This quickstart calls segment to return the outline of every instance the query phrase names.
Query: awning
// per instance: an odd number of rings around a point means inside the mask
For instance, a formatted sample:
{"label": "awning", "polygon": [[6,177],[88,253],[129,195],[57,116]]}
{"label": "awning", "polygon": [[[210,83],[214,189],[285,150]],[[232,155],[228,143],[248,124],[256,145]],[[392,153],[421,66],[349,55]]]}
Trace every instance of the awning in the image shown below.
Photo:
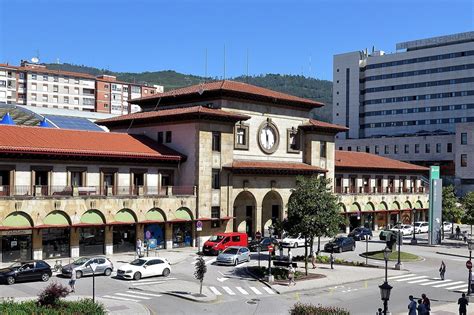
{"label": "awning", "polygon": [[92,227],[105,226],[105,224],[103,223],[76,223],[78,224],[74,224],[70,225],[73,227]]}
{"label": "awning", "polygon": [[166,222],[169,223],[177,223],[188,222],[192,222],[192,220],[190,219],[181,219],[175,218],[177,219],[174,219]]}
{"label": "awning", "polygon": [[219,218],[222,220],[230,220],[235,218],[236,217],[228,216],[226,216],[224,217]]}
{"label": "awning", "polygon": [[58,228],[67,228],[72,227],[69,224],[65,225],[60,225],[48,224],[44,224],[42,225],[34,226],[33,229],[41,229]]}
{"label": "awning", "polygon": [[30,226],[0,226],[0,230],[30,230],[34,228]]}
{"label": "awning", "polygon": [[129,222],[117,221],[113,221],[115,222],[110,222],[105,225],[133,225],[137,223],[135,222]]}
{"label": "awning", "polygon": [[137,223],[144,224],[163,224],[167,222],[160,220],[143,220],[145,221],[141,221]]}
{"label": "awning", "polygon": [[203,217],[204,218],[199,218],[194,221],[206,221],[219,220],[215,218],[211,218]]}

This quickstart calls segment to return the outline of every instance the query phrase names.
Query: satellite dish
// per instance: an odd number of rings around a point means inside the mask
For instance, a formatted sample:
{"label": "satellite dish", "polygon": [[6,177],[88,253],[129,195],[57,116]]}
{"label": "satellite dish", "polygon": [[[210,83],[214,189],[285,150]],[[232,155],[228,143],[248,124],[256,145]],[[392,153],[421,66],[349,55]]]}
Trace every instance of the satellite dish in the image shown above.
{"label": "satellite dish", "polygon": [[39,61],[39,58],[35,57],[33,57],[32,59],[31,57],[31,62],[36,63],[40,62]]}

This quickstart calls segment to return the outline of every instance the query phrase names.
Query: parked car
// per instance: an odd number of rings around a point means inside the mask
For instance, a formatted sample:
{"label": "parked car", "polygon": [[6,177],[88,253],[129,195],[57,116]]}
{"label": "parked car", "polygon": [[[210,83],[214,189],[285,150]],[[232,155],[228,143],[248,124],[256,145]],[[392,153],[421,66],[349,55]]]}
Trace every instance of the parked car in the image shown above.
{"label": "parked car", "polygon": [[97,256],[93,257],[82,257],[73,262],[62,267],[62,275],[67,277],[71,277],[72,270],[76,270],[76,275],[78,279],[85,275],[92,275],[93,271],[92,272],[91,264],[95,263],[97,266],[95,271],[95,275],[102,274],[106,276],[110,276],[114,268],[113,264],[108,258],[101,256]]}
{"label": "parked car", "polygon": [[453,224],[449,222],[443,222],[443,228],[444,232],[451,232],[452,230],[452,228]]}
{"label": "parked car", "polygon": [[248,247],[251,252],[255,252],[258,251],[259,246],[260,248],[260,250],[263,251],[268,251],[268,246],[270,245],[274,245],[274,246],[279,244],[279,242],[276,238],[272,237],[265,237],[258,241],[255,239],[250,242],[249,243]]}
{"label": "parked car", "polygon": [[349,250],[354,251],[356,247],[356,243],[353,237],[337,237],[336,238],[329,242],[325,244],[324,249],[327,252],[337,252],[342,253],[343,251],[347,251]]}
{"label": "parked car", "polygon": [[165,258],[157,257],[142,257],[135,260],[127,264],[120,266],[116,273],[118,278],[139,280],[139,279],[147,277],[160,276],[166,277],[170,275],[171,271],[171,267],[169,263]]}
{"label": "parked car", "polygon": [[405,235],[409,235],[413,234],[413,228],[411,225],[403,224],[397,224],[391,229],[390,230],[395,232],[400,233],[405,236]]}
{"label": "parked car", "polygon": [[10,285],[14,284],[16,282],[23,282],[41,280],[45,282],[49,280],[52,274],[51,268],[49,264],[42,260],[33,260],[35,261],[17,262],[6,268],[0,269],[0,281],[5,282]]}
{"label": "parked car", "polygon": [[[429,228],[429,224],[428,222],[420,221],[419,222],[415,222],[415,233],[419,234],[420,233],[428,233]],[[413,234],[413,231],[412,232]]]}
{"label": "parked car", "polygon": [[250,262],[250,252],[248,248],[246,247],[233,246],[228,248],[222,252],[217,256],[216,263],[219,264],[228,265],[232,265],[237,266],[239,263],[244,262]]}
{"label": "parked car", "polygon": [[303,248],[305,245],[305,241],[304,237],[301,236],[301,234],[296,235],[298,236],[286,236],[281,240],[280,245],[283,247],[292,247],[294,248],[302,246]]}
{"label": "parked car", "polygon": [[223,251],[227,248],[233,246],[237,246],[248,247],[248,237],[246,233],[234,232],[229,233],[219,233],[210,237],[203,245],[203,253],[206,255],[215,255],[219,254],[219,252]]}
{"label": "parked car", "polygon": [[371,239],[373,235],[371,229],[364,227],[358,227],[356,228],[348,234],[348,237],[350,237],[354,238],[355,241],[360,240],[367,239],[365,238]]}

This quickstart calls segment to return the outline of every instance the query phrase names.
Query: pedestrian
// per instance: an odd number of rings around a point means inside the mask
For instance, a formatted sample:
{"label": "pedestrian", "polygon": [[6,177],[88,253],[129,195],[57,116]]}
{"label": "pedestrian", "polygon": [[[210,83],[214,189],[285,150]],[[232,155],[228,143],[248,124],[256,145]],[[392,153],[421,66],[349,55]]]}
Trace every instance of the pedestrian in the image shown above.
{"label": "pedestrian", "polygon": [[142,242],[140,238],[138,238],[136,244],[136,252],[139,259],[142,255]]}
{"label": "pedestrian", "polygon": [[382,308],[378,308],[378,310],[376,314],[377,315],[383,315],[383,313]]}
{"label": "pedestrian", "polygon": [[334,269],[333,265],[335,260],[333,254],[333,252],[331,252],[330,257],[330,263],[331,269]]}
{"label": "pedestrian", "polygon": [[408,311],[409,309],[408,315],[417,315],[417,304],[412,295],[410,295],[409,298],[410,301],[408,307]]}
{"label": "pedestrian", "polygon": [[439,269],[440,276],[441,280],[444,280],[445,278],[446,266],[443,260]]}
{"label": "pedestrian", "polygon": [[293,256],[291,250],[291,248],[289,248],[288,251],[288,260],[291,265],[293,258]]}
{"label": "pedestrian", "polygon": [[462,293],[462,297],[458,299],[459,311],[459,315],[467,315],[467,311],[468,299],[466,297],[465,293]]}
{"label": "pedestrian", "polygon": [[75,292],[75,285],[77,278],[77,273],[76,269],[72,269],[71,274],[71,280],[70,278],[69,284],[71,288],[71,292]]}
{"label": "pedestrian", "polygon": [[431,307],[429,298],[425,295],[427,294],[422,294],[422,299],[423,303],[425,306],[426,310],[426,314],[429,315],[430,313]]}
{"label": "pedestrian", "polygon": [[313,269],[316,269],[317,253],[314,251],[313,250],[312,257],[312,265]]}
{"label": "pedestrian", "polygon": [[418,310],[418,315],[426,315],[428,314],[426,308],[427,307],[423,304],[423,300],[421,299],[419,299],[418,301],[417,312]]}
{"label": "pedestrian", "polygon": [[461,230],[459,226],[459,224],[456,228],[456,239],[459,239],[460,238]]}
{"label": "pedestrian", "polygon": [[292,265],[290,265],[288,271],[288,276],[289,282],[288,286],[291,286],[291,284],[296,285],[296,283],[294,279],[295,275],[295,270]]}

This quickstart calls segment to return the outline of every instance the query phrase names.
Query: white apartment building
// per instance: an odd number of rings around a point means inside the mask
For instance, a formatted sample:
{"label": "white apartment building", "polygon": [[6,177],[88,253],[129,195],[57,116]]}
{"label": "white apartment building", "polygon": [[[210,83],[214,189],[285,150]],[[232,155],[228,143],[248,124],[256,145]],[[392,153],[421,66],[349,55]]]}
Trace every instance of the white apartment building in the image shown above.
{"label": "white apartment building", "polygon": [[8,103],[12,103],[25,104],[26,99],[25,92],[25,82],[24,73],[17,73],[17,67],[6,65],[8,64],[0,64],[0,102]]}

